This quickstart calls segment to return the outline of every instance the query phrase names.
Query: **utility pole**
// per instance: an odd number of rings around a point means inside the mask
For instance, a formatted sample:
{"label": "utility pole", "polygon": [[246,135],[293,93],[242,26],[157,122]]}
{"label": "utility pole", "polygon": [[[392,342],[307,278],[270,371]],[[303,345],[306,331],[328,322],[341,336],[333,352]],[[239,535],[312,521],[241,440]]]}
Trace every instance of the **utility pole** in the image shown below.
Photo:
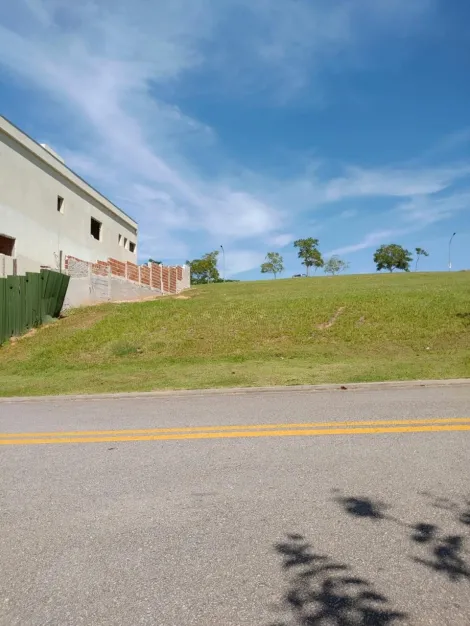
{"label": "utility pole", "polygon": [[223,255],[223,281],[225,284],[226,280],[226,266],[225,255],[225,251],[223,245],[220,245]]}
{"label": "utility pole", "polygon": [[456,234],[456,232],[454,232],[449,241],[449,255],[448,268],[450,272],[452,269],[451,249],[452,241]]}

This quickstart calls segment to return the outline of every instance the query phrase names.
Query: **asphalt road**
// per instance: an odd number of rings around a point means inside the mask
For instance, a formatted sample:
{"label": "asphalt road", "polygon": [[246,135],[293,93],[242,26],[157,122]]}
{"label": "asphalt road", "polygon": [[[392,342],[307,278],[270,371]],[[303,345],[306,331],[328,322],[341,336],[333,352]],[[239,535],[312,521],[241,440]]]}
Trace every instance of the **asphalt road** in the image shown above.
{"label": "asphalt road", "polygon": [[402,624],[468,626],[470,622],[470,385],[460,386],[325,392],[287,392],[78,400],[0,402],[0,586],[0,622],[1,626],[136,625],[177,626],[327,626],[345,626]]}

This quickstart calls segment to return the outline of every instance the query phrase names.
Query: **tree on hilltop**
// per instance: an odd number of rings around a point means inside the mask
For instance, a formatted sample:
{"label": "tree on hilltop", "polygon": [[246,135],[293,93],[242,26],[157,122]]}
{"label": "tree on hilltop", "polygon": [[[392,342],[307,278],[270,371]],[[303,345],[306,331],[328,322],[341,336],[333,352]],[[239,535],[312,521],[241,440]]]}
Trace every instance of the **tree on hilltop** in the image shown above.
{"label": "tree on hilltop", "polygon": [[410,264],[412,261],[412,253],[398,244],[381,245],[376,251],[374,255],[374,262],[376,263],[377,271],[385,269],[392,273],[396,269],[408,272],[410,271]]}
{"label": "tree on hilltop", "polygon": [[315,271],[325,265],[321,254],[318,248],[319,240],[310,237],[305,239],[299,239],[293,242],[294,247],[298,248],[298,257],[302,259],[302,263],[306,268],[306,273],[309,277],[309,267],[315,267]]}
{"label": "tree on hilltop", "polygon": [[349,268],[349,264],[346,260],[342,260],[339,256],[335,255],[326,261],[323,269],[326,274],[336,275]]}
{"label": "tree on hilltop", "polygon": [[281,255],[277,252],[268,252],[265,259],[265,262],[261,264],[261,273],[272,273],[274,276],[274,278],[284,270],[283,259]]}
{"label": "tree on hilltop", "polygon": [[217,250],[205,254],[199,259],[195,259],[186,263],[190,265],[191,284],[206,284],[220,281],[220,277],[217,265],[219,251]]}
{"label": "tree on hilltop", "polygon": [[425,249],[418,247],[416,247],[415,250],[417,257],[416,255],[416,260],[415,271],[417,271],[418,265],[419,260],[421,256],[426,257],[430,256],[429,255],[429,254]]}

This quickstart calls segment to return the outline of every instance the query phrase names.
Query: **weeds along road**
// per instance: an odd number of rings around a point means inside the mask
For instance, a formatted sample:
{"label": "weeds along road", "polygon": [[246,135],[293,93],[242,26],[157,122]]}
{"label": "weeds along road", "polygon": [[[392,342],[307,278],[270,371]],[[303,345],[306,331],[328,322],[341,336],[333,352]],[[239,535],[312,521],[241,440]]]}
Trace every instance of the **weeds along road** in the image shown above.
{"label": "weeds along road", "polygon": [[318,392],[285,391],[82,400],[62,399],[0,403],[0,624],[4,626],[60,625],[275,626],[340,624],[344,626],[402,624],[467,626],[470,620],[470,385]]}

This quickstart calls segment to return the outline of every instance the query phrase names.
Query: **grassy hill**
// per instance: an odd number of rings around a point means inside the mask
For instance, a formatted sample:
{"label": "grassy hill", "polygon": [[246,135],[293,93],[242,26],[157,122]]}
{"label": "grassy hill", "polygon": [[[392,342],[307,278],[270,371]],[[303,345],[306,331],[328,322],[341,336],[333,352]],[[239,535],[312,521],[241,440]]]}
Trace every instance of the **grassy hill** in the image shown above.
{"label": "grassy hill", "polygon": [[35,334],[0,348],[0,396],[15,395],[155,390],[160,389],[372,381],[400,379],[470,377],[470,273],[436,273],[350,276],[209,285],[198,287],[178,297],[169,297],[142,303],[102,305],[73,311],[64,319],[38,330]]}

